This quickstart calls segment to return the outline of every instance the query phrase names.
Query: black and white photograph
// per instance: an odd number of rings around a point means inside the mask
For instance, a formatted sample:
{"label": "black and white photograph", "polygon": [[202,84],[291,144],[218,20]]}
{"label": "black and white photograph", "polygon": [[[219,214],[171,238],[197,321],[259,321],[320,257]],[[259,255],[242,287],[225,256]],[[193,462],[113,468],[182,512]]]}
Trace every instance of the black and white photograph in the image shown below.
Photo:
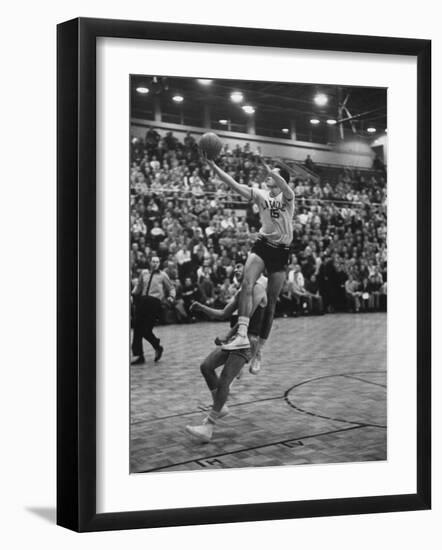
{"label": "black and white photograph", "polygon": [[130,76],[130,119],[129,123],[130,253],[130,346],[127,369],[130,380],[130,473],[160,472],[387,461],[387,266],[387,179],[388,153],[387,88],[307,83],[216,79],[134,74]]}
{"label": "black and white photograph", "polygon": [[[441,528],[442,401],[437,390],[441,385],[442,278],[441,154],[442,40],[438,4],[428,0],[403,6],[376,0],[361,6],[347,0],[294,3],[278,0],[261,7],[254,1],[170,2],[25,2],[7,4],[3,27],[2,146],[3,322],[2,437],[2,539],[7,550],[31,549],[42,540],[45,550],[78,548],[85,550],[149,547],[155,550],[268,550],[281,543],[310,550],[438,549]],[[25,311],[34,321],[24,340]]]}

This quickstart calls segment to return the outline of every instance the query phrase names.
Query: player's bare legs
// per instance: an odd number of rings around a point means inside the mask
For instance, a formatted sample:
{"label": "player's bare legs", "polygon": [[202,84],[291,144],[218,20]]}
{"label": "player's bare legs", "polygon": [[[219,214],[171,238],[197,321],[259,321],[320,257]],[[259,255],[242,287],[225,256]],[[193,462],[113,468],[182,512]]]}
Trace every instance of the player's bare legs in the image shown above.
{"label": "player's bare legs", "polygon": [[218,387],[214,397],[213,411],[219,414],[222,410],[227,400],[231,383],[241,370],[245,362],[244,357],[233,352],[234,353],[230,353],[218,381]]}
{"label": "player's bare legs", "polygon": [[249,317],[252,309],[252,303],[253,289],[258,279],[264,271],[264,262],[256,253],[250,253],[245,264],[241,291],[239,299],[238,312],[239,316]]}
{"label": "player's bare legs", "polygon": [[272,273],[268,278],[267,295],[267,304],[260,332],[260,338],[267,339],[270,333],[273,321],[277,300],[281,292],[286,276],[285,270]]}
{"label": "player's bare legs", "polygon": [[[229,393],[229,388],[234,378],[238,375],[249,356],[250,350],[240,350],[232,352],[227,352],[220,350],[215,350],[215,352],[209,355],[207,359],[211,358],[211,360],[202,364],[202,371],[209,385],[206,375],[212,372],[218,367],[221,356],[226,361],[220,377],[218,379],[218,386],[216,390],[212,392],[214,400],[213,407],[204,423],[200,425],[190,425],[186,426],[186,431],[198,439],[202,442],[208,443],[212,437],[214,428],[218,419],[228,414],[228,409],[226,403]],[[213,379],[209,378],[211,384]]]}
{"label": "player's bare legs", "polygon": [[263,321],[261,327],[259,340],[257,346],[257,350],[250,365],[249,370],[252,374],[256,374],[260,371],[261,365],[261,351],[265,344],[270,333],[273,322],[276,305],[277,300],[282,289],[286,275],[285,270],[272,273],[268,278],[267,295],[267,305],[264,314]]}
{"label": "player's bare legs", "polygon": [[222,365],[226,359],[225,355],[219,347],[210,353],[203,361],[200,366],[200,371],[205,380],[208,387],[211,392],[215,392],[218,387],[218,383],[219,379],[215,371],[215,369]]}
{"label": "player's bare legs", "polygon": [[252,309],[253,289],[258,279],[264,271],[264,262],[256,253],[250,253],[247,259],[244,269],[244,274],[239,298],[238,311],[238,329],[237,334],[234,340],[222,346],[222,349],[228,351],[250,347],[250,343],[247,334],[248,326]]}
{"label": "player's bare legs", "polygon": [[[220,379],[216,373],[216,369],[225,363],[228,357],[228,352],[224,351],[220,348],[217,348],[210,353],[203,361],[200,366],[200,370],[211,393],[213,402],[215,402],[215,399],[219,385]],[[220,417],[225,416],[229,413],[228,407],[224,406],[217,412],[220,412]]]}

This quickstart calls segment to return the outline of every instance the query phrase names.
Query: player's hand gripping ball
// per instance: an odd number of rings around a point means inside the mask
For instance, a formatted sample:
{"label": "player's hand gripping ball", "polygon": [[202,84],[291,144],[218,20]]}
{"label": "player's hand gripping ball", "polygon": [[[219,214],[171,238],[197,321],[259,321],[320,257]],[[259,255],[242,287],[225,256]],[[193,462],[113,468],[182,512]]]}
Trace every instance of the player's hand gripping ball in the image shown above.
{"label": "player's hand gripping ball", "polygon": [[208,160],[215,160],[219,155],[222,149],[223,145],[221,140],[216,134],[212,132],[208,132],[201,137],[199,141],[199,147],[202,154],[206,156]]}

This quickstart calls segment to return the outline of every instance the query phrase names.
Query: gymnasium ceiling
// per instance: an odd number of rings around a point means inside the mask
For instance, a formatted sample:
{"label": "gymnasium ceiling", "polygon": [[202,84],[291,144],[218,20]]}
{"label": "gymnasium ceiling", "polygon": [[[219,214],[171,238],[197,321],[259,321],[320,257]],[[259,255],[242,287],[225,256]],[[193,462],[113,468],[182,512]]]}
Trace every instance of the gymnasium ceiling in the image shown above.
{"label": "gymnasium ceiling", "polygon": [[[343,125],[346,135],[353,134],[368,138],[372,138],[384,133],[387,126],[387,92],[386,88],[350,87],[316,84],[302,84],[259,81],[212,80],[210,84],[204,85],[197,79],[155,76],[133,75],[131,79],[131,95],[132,117],[153,119],[153,108],[154,98],[160,103],[164,122],[183,122],[188,125],[202,126],[203,105],[207,104],[210,108],[212,127],[216,129],[226,129],[217,121],[225,119],[231,122],[233,130],[241,131],[246,125],[248,116],[240,106],[249,104],[255,108],[255,119],[256,133],[276,137],[290,137],[281,130],[290,126],[290,120],[294,121],[298,139],[323,143],[328,143],[336,136],[339,123]],[[233,91],[243,92],[244,100],[240,105],[231,102],[230,95]],[[314,98],[318,94],[326,94],[327,104],[321,107],[315,103]],[[326,123],[327,119],[338,120],[334,133],[330,131],[330,126]],[[140,94],[135,90],[140,86],[148,88],[148,94]],[[178,104],[171,99],[177,94],[183,97],[182,103]],[[347,111],[339,111],[338,105],[344,102]],[[375,134],[366,133],[369,127],[377,128]],[[320,124],[312,125],[310,119],[318,119]]]}

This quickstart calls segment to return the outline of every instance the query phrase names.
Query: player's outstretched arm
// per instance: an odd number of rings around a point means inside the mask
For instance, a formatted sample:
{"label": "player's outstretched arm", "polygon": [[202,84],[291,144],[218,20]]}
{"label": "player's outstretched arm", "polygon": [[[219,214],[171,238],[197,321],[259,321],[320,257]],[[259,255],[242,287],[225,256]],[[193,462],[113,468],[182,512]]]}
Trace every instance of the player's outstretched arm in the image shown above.
{"label": "player's outstretched arm", "polygon": [[230,176],[218,166],[217,166],[215,162],[208,159],[205,160],[214,171],[221,180],[228,185],[239,194],[248,200],[250,200],[252,195],[251,194],[251,188],[246,185],[238,183]]}
{"label": "player's outstretched arm", "polygon": [[199,311],[204,314],[210,319],[215,320],[220,320],[220,321],[228,319],[238,307],[238,299],[239,295],[237,292],[226,305],[223,310],[209,307],[199,302],[193,302],[190,308],[190,311]]}

